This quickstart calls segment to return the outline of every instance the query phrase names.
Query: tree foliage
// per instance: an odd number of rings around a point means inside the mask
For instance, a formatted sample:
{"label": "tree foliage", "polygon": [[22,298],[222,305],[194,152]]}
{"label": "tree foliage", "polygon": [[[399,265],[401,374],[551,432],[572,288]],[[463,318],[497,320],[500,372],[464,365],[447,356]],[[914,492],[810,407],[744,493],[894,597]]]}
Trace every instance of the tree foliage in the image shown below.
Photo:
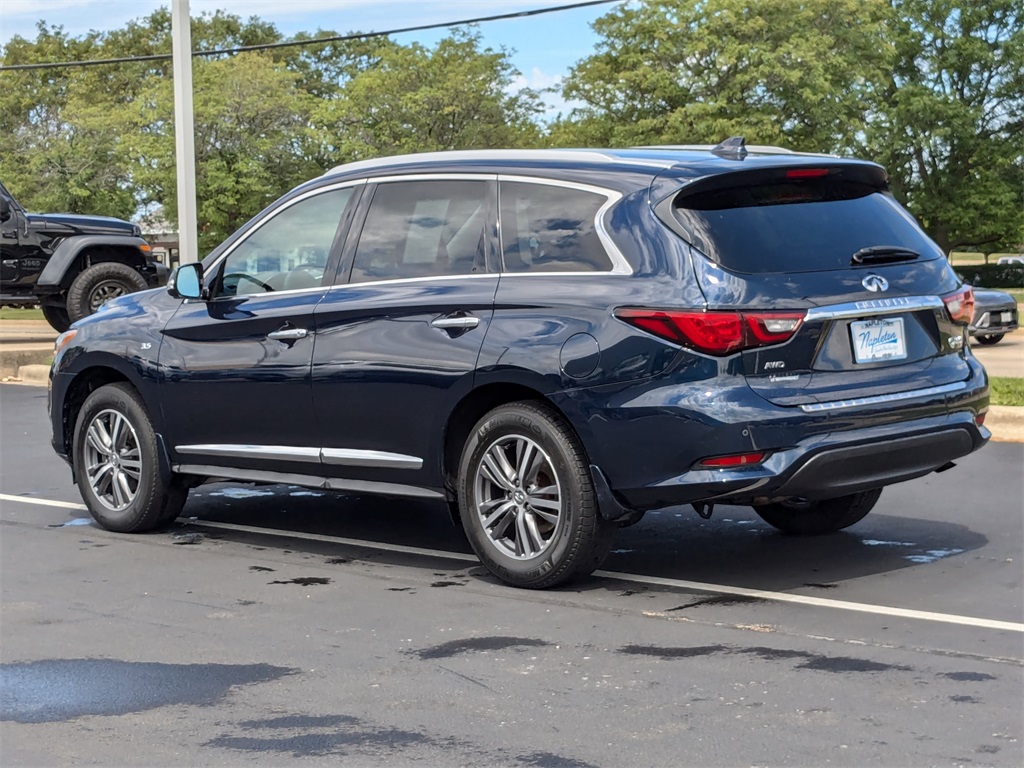
{"label": "tree foliage", "polygon": [[[1024,9],[1017,0],[743,0],[634,0],[615,7],[593,25],[600,39],[593,54],[578,62],[563,83],[563,95],[578,107],[549,125],[541,121],[538,94],[517,86],[509,51],[487,48],[476,30],[453,32],[431,47],[378,37],[194,59],[197,170],[201,243],[208,248],[292,185],[339,163],[387,154],[478,147],[715,143],[731,135],[744,135],[749,142],[867,157],[889,168],[893,190],[943,248],[1010,249],[1024,245]],[[177,215],[170,61],[0,73],[0,177],[31,208],[133,217],[159,206],[172,225]],[[170,51],[170,13],[162,9],[110,32],[70,36],[61,28],[40,23],[34,41],[15,36],[3,47],[3,64],[137,56]],[[192,19],[193,48],[207,50],[283,41],[283,35],[269,22],[217,12]],[[294,39],[334,35],[328,29]]]}

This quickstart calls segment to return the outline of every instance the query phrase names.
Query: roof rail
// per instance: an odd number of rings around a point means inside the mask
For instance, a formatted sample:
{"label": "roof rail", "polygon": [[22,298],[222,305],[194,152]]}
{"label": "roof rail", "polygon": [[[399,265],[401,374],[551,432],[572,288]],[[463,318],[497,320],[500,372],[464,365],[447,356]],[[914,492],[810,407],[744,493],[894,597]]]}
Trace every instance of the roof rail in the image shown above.
{"label": "roof rail", "polygon": [[[641,147],[633,147],[636,149],[661,149],[691,151],[713,151],[722,145],[696,144],[680,144],[676,145],[653,145]],[[786,148],[768,145],[745,145],[746,151],[751,153],[766,154],[798,154],[798,153]]]}

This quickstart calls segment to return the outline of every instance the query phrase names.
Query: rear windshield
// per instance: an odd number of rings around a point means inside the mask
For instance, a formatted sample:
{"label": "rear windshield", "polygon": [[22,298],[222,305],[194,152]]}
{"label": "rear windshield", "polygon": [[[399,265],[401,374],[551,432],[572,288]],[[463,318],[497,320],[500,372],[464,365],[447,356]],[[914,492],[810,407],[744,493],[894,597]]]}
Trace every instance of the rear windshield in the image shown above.
{"label": "rear windshield", "polygon": [[692,245],[727,269],[743,273],[805,272],[849,268],[853,254],[863,248],[882,245],[908,248],[920,254],[920,260],[942,256],[936,247],[891,196],[872,185],[830,180],[801,180],[776,182],[715,190],[681,197],[676,201],[675,214]]}

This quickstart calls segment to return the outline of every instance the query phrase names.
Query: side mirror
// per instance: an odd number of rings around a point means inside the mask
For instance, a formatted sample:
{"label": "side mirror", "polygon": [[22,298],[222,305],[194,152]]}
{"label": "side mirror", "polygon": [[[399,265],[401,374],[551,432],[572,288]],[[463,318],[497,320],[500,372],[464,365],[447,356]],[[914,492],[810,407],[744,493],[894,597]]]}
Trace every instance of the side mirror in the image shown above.
{"label": "side mirror", "polygon": [[6,222],[12,217],[12,210],[10,201],[6,197],[0,196],[0,222]]}
{"label": "side mirror", "polygon": [[175,269],[168,281],[167,286],[168,293],[175,298],[192,299],[204,298],[203,281],[203,269],[201,264],[196,262],[182,265]]}

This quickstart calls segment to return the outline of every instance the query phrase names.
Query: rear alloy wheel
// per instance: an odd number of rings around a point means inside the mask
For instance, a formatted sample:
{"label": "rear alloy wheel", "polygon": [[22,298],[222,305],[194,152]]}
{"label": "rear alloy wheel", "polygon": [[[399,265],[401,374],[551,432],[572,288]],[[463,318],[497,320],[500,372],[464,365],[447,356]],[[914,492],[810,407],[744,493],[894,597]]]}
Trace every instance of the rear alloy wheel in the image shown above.
{"label": "rear alloy wheel", "polygon": [[592,572],[601,564],[610,549],[614,527],[600,516],[586,457],[574,434],[551,409],[531,401],[504,405],[488,413],[477,425],[464,448],[459,475],[460,513],[464,528],[476,554],[494,575],[511,585],[528,588],[546,588]]}
{"label": "rear alloy wheel", "polygon": [[84,402],[75,425],[73,458],[76,478],[84,501],[94,519],[105,529],[121,532],[139,532],[156,528],[175,519],[185,503],[188,491],[177,478],[165,483],[160,470],[157,438],[140,397],[129,384],[116,383],[97,388]]}
{"label": "rear alloy wheel", "polygon": [[980,335],[975,337],[978,342],[984,345],[993,345],[1002,340],[1004,334],[991,334],[987,335]]}
{"label": "rear alloy wheel", "polygon": [[67,311],[71,320],[76,321],[96,312],[104,302],[122,295],[146,289],[148,285],[144,277],[130,266],[117,262],[103,262],[87,268],[74,279],[68,292]]}
{"label": "rear alloy wheel", "polygon": [[878,488],[845,496],[819,501],[801,501],[793,500],[757,506],[752,508],[764,520],[781,531],[795,535],[817,535],[831,533],[844,529],[860,521],[873,509],[883,489]]}

